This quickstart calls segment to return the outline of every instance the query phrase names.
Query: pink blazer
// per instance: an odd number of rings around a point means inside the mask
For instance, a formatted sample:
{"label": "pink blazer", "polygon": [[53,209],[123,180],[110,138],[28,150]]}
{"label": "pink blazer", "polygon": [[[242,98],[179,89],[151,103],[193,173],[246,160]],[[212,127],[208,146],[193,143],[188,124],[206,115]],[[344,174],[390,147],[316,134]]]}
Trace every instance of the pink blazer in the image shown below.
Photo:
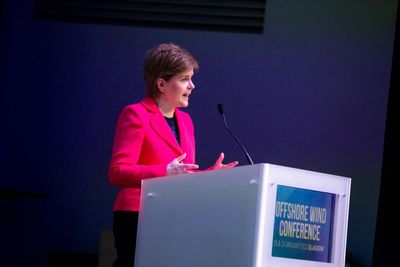
{"label": "pink blazer", "polygon": [[175,114],[178,124],[181,144],[178,143],[171,129],[152,98],[146,97],[139,103],[127,106],[123,109],[117,122],[109,171],[109,181],[113,184],[121,188],[116,198],[113,211],[138,211],[140,203],[141,181],[148,178],[161,177],[166,175],[167,164],[177,157],[186,152],[186,156],[184,163],[195,164],[195,146],[194,129],[192,121],[189,114],[178,109],[175,110]]}

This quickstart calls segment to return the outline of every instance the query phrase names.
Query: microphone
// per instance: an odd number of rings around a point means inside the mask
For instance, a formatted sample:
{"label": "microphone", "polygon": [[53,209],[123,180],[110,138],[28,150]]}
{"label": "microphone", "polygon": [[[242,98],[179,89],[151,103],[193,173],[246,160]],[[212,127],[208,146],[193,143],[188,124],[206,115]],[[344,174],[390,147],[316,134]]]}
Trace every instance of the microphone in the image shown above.
{"label": "microphone", "polygon": [[231,135],[239,145],[244,152],[246,156],[247,160],[250,165],[254,165],[253,161],[245,148],[242,144],[233,133],[228,126],[226,121],[225,114],[222,102],[217,105],[218,110],[222,117],[224,122],[225,127]]}

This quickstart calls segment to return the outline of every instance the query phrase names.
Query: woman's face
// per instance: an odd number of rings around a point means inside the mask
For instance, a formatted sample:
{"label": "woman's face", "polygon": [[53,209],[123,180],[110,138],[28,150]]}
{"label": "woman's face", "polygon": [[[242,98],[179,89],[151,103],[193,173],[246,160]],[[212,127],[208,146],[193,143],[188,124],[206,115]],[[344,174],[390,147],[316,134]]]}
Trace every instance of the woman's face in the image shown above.
{"label": "woman's face", "polygon": [[160,91],[161,91],[160,100],[172,108],[183,107],[187,107],[189,104],[189,97],[195,87],[192,80],[193,74],[193,69],[174,75],[168,82],[163,79],[158,79],[157,83]]}

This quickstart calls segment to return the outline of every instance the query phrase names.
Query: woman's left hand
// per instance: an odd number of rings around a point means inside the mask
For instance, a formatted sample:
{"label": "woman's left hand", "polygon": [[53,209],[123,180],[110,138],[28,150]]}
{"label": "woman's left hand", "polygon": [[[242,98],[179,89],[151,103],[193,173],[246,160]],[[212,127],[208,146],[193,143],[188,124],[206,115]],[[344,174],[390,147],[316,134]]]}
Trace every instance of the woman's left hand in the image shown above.
{"label": "woman's left hand", "polygon": [[214,164],[210,169],[211,170],[226,169],[234,167],[239,163],[238,161],[234,161],[227,164],[223,164],[222,162],[224,158],[224,153],[220,153],[220,154],[217,160]]}

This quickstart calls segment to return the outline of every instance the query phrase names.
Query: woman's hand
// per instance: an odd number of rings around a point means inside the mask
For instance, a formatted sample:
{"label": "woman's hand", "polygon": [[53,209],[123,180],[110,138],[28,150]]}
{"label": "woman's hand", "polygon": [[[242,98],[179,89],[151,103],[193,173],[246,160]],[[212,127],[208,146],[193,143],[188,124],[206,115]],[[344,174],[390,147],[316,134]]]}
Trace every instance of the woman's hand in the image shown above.
{"label": "woman's hand", "polygon": [[189,173],[193,173],[193,170],[199,168],[199,166],[195,164],[188,164],[182,163],[183,159],[186,157],[186,153],[183,153],[182,155],[176,158],[167,165],[167,176],[172,175],[182,174]]}
{"label": "woman's hand", "polygon": [[238,161],[234,161],[227,164],[222,164],[222,162],[224,158],[224,153],[220,153],[220,154],[217,160],[214,164],[210,169],[211,170],[225,169],[235,167],[239,163]]}

